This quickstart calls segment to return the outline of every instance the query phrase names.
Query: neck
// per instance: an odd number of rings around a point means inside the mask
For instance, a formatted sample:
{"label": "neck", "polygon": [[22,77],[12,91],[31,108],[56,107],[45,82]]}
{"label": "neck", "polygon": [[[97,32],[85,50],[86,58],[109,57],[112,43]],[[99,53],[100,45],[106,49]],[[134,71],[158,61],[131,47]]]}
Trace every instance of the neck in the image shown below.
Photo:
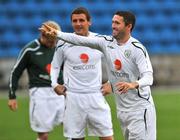
{"label": "neck", "polygon": [[41,38],[38,39],[41,45],[44,45],[43,39]]}
{"label": "neck", "polygon": [[74,33],[81,36],[88,36],[89,34],[89,32],[88,32],[84,34],[80,34]]}
{"label": "neck", "polygon": [[130,38],[130,34],[126,36],[125,36],[122,38],[118,38],[116,39],[119,45],[120,44],[121,45],[126,43],[129,39]]}

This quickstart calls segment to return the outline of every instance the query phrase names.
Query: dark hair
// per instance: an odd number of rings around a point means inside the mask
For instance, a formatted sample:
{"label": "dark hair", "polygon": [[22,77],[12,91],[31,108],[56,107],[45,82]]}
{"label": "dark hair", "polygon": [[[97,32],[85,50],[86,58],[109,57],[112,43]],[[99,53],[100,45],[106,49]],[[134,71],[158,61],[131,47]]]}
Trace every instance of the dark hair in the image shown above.
{"label": "dark hair", "polygon": [[74,9],[71,14],[71,21],[72,19],[72,15],[75,14],[85,14],[88,22],[89,20],[90,22],[91,17],[87,9],[83,7],[79,7],[75,9]]}
{"label": "dark hair", "polygon": [[123,17],[124,21],[126,26],[130,24],[132,24],[132,26],[131,31],[132,31],[135,25],[136,19],[135,15],[131,12],[127,11],[118,11],[113,15],[118,15]]}

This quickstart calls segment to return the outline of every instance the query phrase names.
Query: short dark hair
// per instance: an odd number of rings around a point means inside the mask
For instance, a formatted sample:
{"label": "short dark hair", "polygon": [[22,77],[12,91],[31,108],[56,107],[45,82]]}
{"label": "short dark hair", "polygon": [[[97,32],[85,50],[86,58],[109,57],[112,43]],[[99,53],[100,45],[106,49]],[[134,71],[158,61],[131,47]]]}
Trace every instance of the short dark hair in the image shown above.
{"label": "short dark hair", "polygon": [[71,14],[71,21],[72,19],[72,15],[75,14],[85,14],[88,21],[92,20],[91,19],[91,17],[87,9],[83,7],[79,7],[75,9],[74,9]]}
{"label": "short dark hair", "polygon": [[136,19],[135,15],[131,12],[129,11],[118,11],[113,15],[118,15],[123,17],[124,21],[126,26],[130,24],[132,24],[132,26],[131,31],[132,31],[135,25]]}

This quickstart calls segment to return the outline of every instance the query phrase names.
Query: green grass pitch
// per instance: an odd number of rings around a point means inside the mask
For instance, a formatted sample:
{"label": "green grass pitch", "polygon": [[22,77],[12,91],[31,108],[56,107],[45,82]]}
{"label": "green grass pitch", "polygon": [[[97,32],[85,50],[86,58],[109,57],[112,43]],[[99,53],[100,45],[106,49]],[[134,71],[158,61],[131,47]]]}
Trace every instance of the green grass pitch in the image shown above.
{"label": "green grass pitch", "polygon": [[[19,94],[18,99],[18,110],[15,112],[10,111],[7,105],[7,97],[3,91],[0,91],[0,140],[36,140],[36,133],[35,133],[30,129],[28,112],[29,110],[28,108],[29,104],[27,95],[27,91],[20,91],[18,92],[23,92],[23,94]],[[180,90],[154,89],[152,91],[157,113],[157,140],[180,140],[180,133],[179,135],[180,129]],[[120,125],[116,117],[115,105],[114,100],[112,95],[108,95],[107,99],[111,107],[115,140],[123,140],[122,134],[120,129]],[[63,131],[62,126],[58,126],[60,127],[56,127],[54,131],[49,135],[49,140],[66,140],[63,136]],[[87,137],[86,140],[98,140],[98,138],[92,137]],[[26,96],[22,96],[25,95],[26,93]]]}

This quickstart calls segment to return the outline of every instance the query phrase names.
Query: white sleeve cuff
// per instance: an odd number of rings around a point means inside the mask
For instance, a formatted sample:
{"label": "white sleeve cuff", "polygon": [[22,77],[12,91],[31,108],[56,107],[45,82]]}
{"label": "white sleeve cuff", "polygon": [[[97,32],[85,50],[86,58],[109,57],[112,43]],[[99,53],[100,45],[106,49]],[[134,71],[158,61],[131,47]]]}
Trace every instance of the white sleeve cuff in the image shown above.
{"label": "white sleeve cuff", "polygon": [[139,84],[139,88],[147,86],[151,86],[153,83],[153,77],[152,72],[147,72],[143,74],[142,78],[137,81],[135,81]]}
{"label": "white sleeve cuff", "polygon": [[55,88],[56,87],[60,84],[57,83],[55,83],[53,84],[50,85],[53,87],[54,90]]}

